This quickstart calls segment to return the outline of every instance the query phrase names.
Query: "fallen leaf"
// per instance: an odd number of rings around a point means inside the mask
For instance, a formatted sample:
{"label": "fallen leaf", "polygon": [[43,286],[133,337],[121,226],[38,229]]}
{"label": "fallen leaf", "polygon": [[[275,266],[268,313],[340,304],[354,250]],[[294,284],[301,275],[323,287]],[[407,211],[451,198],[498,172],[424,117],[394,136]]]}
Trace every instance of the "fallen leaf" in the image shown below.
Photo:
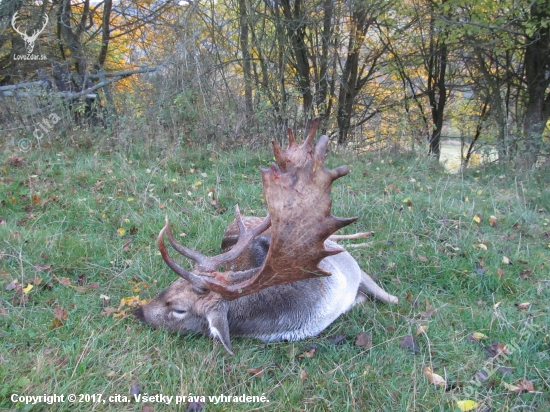
{"label": "fallen leaf", "polygon": [[523,391],[522,388],[519,387],[515,385],[506,383],[507,382],[502,381],[502,384],[508,391],[513,392],[517,394],[521,393]]}
{"label": "fallen leaf", "polygon": [[504,275],[504,271],[500,268],[498,268],[497,271],[497,275],[500,277]]}
{"label": "fallen leaf", "polygon": [[478,342],[479,340],[486,339],[487,337],[486,335],[480,332],[474,332],[468,335],[468,340],[471,342]]}
{"label": "fallen leaf", "polygon": [[34,287],[33,285],[29,283],[26,287],[22,289],[22,290],[24,294],[28,294]]}
{"label": "fallen leaf", "polygon": [[516,383],[516,384],[521,390],[530,392],[534,392],[534,386],[533,382],[526,379],[522,379],[522,380]]}
{"label": "fallen leaf", "polygon": [[435,385],[439,385],[445,387],[446,383],[445,379],[441,376],[433,372],[432,372],[431,368],[427,367],[424,368],[424,373],[427,377],[429,381]]}
{"label": "fallen leaf", "polygon": [[306,351],[299,355],[297,356],[300,358],[313,358],[317,350],[317,347],[312,345],[310,348],[310,350]]}
{"label": "fallen leaf", "polygon": [[34,265],[35,270],[38,271],[49,271],[51,269],[51,265],[38,264],[38,263]]}
{"label": "fallen leaf", "polygon": [[54,318],[62,321],[67,319],[68,318],[68,314],[64,309],[60,307],[56,307],[54,310]]}
{"label": "fallen leaf", "polygon": [[487,352],[487,358],[493,358],[501,354],[508,354],[508,348],[503,344],[496,341],[494,341],[490,346],[486,346],[485,349]]}
{"label": "fallen leaf", "polygon": [[479,244],[475,245],[474,244],[474,248],[478,250],[482,250],[487,251],[488,249],[486,245],[482,243]]}
{"label": "fallen leaf", "polygon": [[124,236],[126,232],[126,229],[122,227],[121,227],[117,229],[117,232],[120,237]]}
{"label": "fallen leaf", "polygon": [[18,283],[17,279],[15,279],[9,283],[5,286],[5,290],[8,291],[16,289]]}
{"label": "fallen leaf", "polygon": [[427,328],[428,330],[428,325],[420,325],[417,329],[416,335],[418,336],[419,335],[423,333],[426,333]]}
{"label": "fallen leaf", "polygon": [[464,412],[470,411],[476,409],[479,405],[479,403],[478,403],[473,400],[462,400],[456,402],[459,409]]}
{"label": "fallen leaf", "polygon": [[102,313],[102,314],[106,316],[110,316],[109,315],[117,312],[117,309],[111,307],[107,307],[106,309],[105,307]]}
{"label": "fallen leaf", "polygon": [[503,256],[502,259],[502,263],[507,265],[511,265],[512,264],[510,260],[507,256]]}
{"label": "fallen leaf", "polygon": [[428,258],[424,256],[420,255],[419,254],[418,259],[419,261],[423,262],[427,262],[428,260]]}
{"label": "fallen leaf", "polygon": [[364,332],[359,332],[356,338],[355,345],[364,347],[369,350],[372,346],[372,337],[371,335]]}
{"label": "fallen leaf", "polygon": [[522,269],[519,275],[520,279],[527,279],[532,274],[532,270],[530,269]]}
{"label": "fallen leaf", "polygon": [[65,286],[70,286],[71,284],[71,280],[68,278],[65,277],[61,278],[54,278],[57,282]]}
{"label": "fallen leaf", "polygon": [[300,372],[300,377],[303,381],[304,380],[306,379],[308,375],[306,371],[302,369]]}
{"label": "fallen leaf", "polygon": [[475,221],[476,223],[480,223],[482,219],[481,215],[477,214],[475,216],[474,214],[473,221]]}
{"label": "fallen leaf", "polygon": [[525,303],[515,304],[515,305],[518,309],[522,310],[526,310],[527,309],[531,306],[531,302],[523,302]]}
{"label": "fallen leaf", "polygon": [[402,349],[410,350],[415,353],[417,353],[419,348],[416,344],[412,335],[406,335],[401,342],[400,345]]}
{"label": "fallen leaf", "polygon": [[490,226],[493,227],[496,225],[497,221],[496,217],[494,216],[490,216],[489,221]]}
{"label": "fallen leaf", "polygon": [[185,412],[200,412],[203,410],[204,406],[204,402],[199,402],[201,401],[195,402],[196,401],[191,401],[187,403],[187,408],[186,406]]}
{"label": "fallen leaf", "polygon": [[263,376],[263,368],[259,367],[260,368],[249,368],[247,371],[247,373],[252,374],[254,378],[255,377],[259,377]]}
{"label": "fallen leaf", "polygon": [[142,407],[141,412],[154,412],[154,406],[146,404],[145,403]]}
{"label": "fallen leaf", "polygon": [[129,393],[132,397],[141,393],[141,388],[139,384],[135,382],[131,382],[130,388],[130,392]]}
{"label": "fallen leaf", "polygon": [[347,335],[345,334],[340,334],[342,335],[332,336],[327,338],[330,343],[333,344],[338,344],[342,342],[346,339]]}

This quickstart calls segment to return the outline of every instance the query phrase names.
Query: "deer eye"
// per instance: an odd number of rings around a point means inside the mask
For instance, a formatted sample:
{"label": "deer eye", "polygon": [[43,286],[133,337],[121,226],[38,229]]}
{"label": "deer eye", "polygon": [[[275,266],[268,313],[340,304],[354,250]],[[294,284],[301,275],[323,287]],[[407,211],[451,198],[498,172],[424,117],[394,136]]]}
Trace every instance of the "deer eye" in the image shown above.
{"label": "deer eye", "polygon": [[175,316],[183,316],[187,313],[186,312],[185,310],[181,310],[173,309],[172,312]]}

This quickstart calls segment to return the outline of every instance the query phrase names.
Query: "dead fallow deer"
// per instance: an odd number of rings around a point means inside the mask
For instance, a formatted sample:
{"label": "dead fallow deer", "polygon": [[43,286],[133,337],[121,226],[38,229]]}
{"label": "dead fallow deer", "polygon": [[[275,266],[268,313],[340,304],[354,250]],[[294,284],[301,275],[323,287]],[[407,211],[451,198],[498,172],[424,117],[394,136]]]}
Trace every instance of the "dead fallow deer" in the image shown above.
{"label": "dead fallow deer", "polygon": [[[226,229],[222,243],[222,253],[214,257],[207,257],[176,242],[171,232],[168,218],[158,237],[158,246],[165,263],[181,277],[148,303],[135,311],[138,318],[156,328],[163,328],[183,333],[202,333],[219,339],[227,351],[232,354],[230,335],[258,338],[264,341],[286,340],[293,341],[319,334],[335,320],[368,294],[384,302],[397,303],[397,298],[384,291],[360,268],[352,256],[328,237],[337,230],[354,222],[357,218],[339,218],[331,214],[331,183],[350,172],[346,165],[329,170],[323,165],[329,137],[323,135],[313,150],[313,140],[320,118],[313,120],[304,144],[298,145],[289,129],[290,146],[284,151],[273,141],[276,164],[262,170],[263,187],[269,214],[265,219],[254,217],[242,217],[237,206],[235,221]],[[193,271],[187,271],[176,263],[167,253],[164,242],[165,234],[175,251],[196,262]]]}

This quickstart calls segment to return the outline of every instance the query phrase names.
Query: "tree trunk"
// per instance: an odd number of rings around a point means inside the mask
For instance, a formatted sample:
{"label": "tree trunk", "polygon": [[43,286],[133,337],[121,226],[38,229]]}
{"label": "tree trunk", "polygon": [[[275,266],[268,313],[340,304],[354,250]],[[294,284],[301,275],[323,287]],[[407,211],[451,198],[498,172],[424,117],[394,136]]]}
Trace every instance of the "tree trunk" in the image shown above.
{"label": "tree trunk", "polygon": [[251,57],[249,49],[249,26],[247,9],[246,0],[239,0],[239,23],[240,27],[239,42],[240,44],[243,62],[243,69],[245,101],[246,129],[248,128],[252,119],[253,113],[252,83],[251,64]]}
{"label": "tree trunk", "polygon": [[542,136],[550,114],[550,94],[546,90],[550,83],[550,77],[547,70],[550,65],[550,29],[547,25],[543,28],[542,23],[550,20],[550,11],[547,6],[540,5],[535,0],[531,5],[531,23],[536,25],[538,29],[532,36],[526,38],[524,63],[527,88],[527,102],[524,117],[523,130],[525,146],[525,156],[521,158],[521,163],[528,168],[535,166],[542,146]]}

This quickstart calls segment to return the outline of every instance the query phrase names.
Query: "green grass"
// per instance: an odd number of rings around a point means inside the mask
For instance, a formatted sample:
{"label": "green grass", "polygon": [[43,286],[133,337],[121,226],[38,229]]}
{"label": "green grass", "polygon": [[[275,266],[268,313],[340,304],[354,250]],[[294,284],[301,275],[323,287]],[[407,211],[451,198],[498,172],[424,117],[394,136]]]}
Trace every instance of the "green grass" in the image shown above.
{"label": "green grass", "polygon": [[[34,149],[26,154],[4,152],[0,161],[0,410],[53,410],[141,411],[145,404],[108,402],[27,406],[11,402],[10,395],[77,394],[128,395],[132,383],[140,384],[142,394],[175,396],[266,395],[270,403],[206,403],[206,411],[284,410],[289,411],[457,411],[456,400],[472,399],[495,410],[549,410],[550,325],[550,177],[547,170],[515,177],[510,171],[480,168],[461,175],[450,175],[421,158],[398,156],[375,157],[331,154],[327,165],[350,164],[353,173],[337,181],[332,193],[334,214],[360,218],[346,233],[367,230],[377,232],[365,247],[349,248],[364,270],[400,299],[398,306],[369,302],[341,317],[321,335],[301,342],[262,343],[252,339],[233,338],[234,357],[228,356],[222,346],[203,336],[183,336],[151,329],[129,317],[104,316],[103,294],[111,299],[107,306],[117,308],[121,298],[138,295],[143,299],[152,298],[176,279],[157,252],[155,239],[167,213],[182,242],[209,255],[216,254],[224,227],[232,220],[236,202],[245,215],[265,216],[259,168],[270,163],[271,154],[238,149],[229,153],[174,147],[167,151],[141,148],[108,152],[91,149]],[[498,372],[477,387],[470,382],[479,369],[492,370],[499,366],[512,368],[508,375]],[[509,353],[494,360],[487,359],[484,347],[495,341],[508,345]],[[526,379],[534,383],[535,393],[512,394],[505,386]],[[27,295],[5,288],[15,278],[25,288],[36,276],[42,280]],[[424,373],[425,366],[447,379],[447,390],[429,383]],[[372,348],[355,346],[355,336],[362,331],[372,334]],[[400,348],[404,335],[414,334],[418,353]],[[185,410],[185,404],[177,407],[146,402],[156,410]],[[346,333],[348,337],[342,344],[332,345],[326,337]],[[488,336],[479,343],[471,343],[467,336],[474,331]],[[318,347],[313,359],[298,357],[313,345]],[[25,157],[21,164],[11,165],[8,155]],[[262,368],[261,378],[248,373],[249,368]],[[517,303],[531,302],[527,310],[517,309]],[[54,319],[58,312],[66,311],[66,319]],[[416,336],[418,327],[427,326],[426,333]],[[494,227],[489,224],[490,216],[497,218]],[[513,264],[502,263],[505,255]],[[477,213],[482,222],[472,220]]]}

